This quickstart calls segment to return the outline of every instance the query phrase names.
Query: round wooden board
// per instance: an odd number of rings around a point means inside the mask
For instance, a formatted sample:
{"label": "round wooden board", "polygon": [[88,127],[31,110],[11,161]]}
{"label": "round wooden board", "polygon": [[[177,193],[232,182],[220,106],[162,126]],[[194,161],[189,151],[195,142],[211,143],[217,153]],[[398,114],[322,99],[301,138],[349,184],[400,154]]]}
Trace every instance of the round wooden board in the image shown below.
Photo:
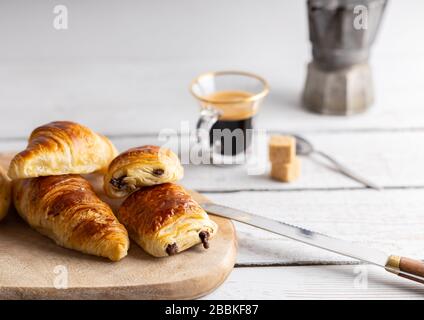
{"label": "round wooden board", "polygon": [[[0,223],[0,299],[190,299],[202,296],[216,289],[227,277],[234,266],[236,254],[236,238],[234,226],[230,220],[214,216],[210,216],[219,226],[219,232],[211,242],[211,246],[207,251],[199,245],[173,257],[155,258],[148,255],[132,241],[127,257],[119,262],[111,262],[105,259],[84,254],[57,246],[54,242],[31,229],[12,209],[6,219]],[[88,178],[102,199],[108,200],[101,191],[101,177],[92,175]],[[8,164],[10,156],[0,154],[0,164],[4,167]],[[109,204],[116,209],[120,202],[116,201]],[[193,192],[194,198],[201,196]],[[67,288],[60,288],[67,283]]]}

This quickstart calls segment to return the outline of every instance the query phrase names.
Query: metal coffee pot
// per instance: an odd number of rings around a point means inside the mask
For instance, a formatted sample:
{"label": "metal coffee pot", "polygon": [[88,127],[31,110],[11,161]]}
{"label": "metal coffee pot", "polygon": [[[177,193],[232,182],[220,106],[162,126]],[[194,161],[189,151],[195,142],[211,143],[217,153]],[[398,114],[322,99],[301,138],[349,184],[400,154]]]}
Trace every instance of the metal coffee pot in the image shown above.
{"label": "metal coffee pot", "polygon": [[312,44],[312,51],[313,61],[308,64],[307,77],[303,95],[303,101],[305,106],[312,111],[324,114],[349,115],[365,111],[373,102],[374,98],[371,68],[368,63],[371,48],[378,30],[388,0],[307,0],[310,40]]}

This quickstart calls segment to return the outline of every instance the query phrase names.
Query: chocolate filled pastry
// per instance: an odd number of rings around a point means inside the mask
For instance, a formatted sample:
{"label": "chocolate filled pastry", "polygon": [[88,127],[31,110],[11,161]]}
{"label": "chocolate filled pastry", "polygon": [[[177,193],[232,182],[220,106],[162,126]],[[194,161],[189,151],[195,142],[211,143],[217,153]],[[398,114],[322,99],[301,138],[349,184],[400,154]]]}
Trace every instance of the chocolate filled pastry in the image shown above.
{"label": "chocolate filled pastry", "polygon": [[112,161],[104,178],[104,191],[109,197],[116,198],[121,198],[142,187],[171,182],[175,182],[182,178],[183,174],[183,169],[177,155],[168,149],[150,145],[130,149],[122,153]]}
{"label": "chocolate filled pastry", "polygon": [[129,245],[128,233],[125,228],[117,219],[108,205],[99,199],[88,182],[79,175],[62,175],[27,179],[13,180],[13,198],[16,209],[22,218],[33,228],[55,241],[58,245],[85,253],[108,258],[113,261],[117,261],[126,256]]}
{"label": "chocolate filled pastry", "polygon": [[206,250],[209,246],[209,241],[217,232],[218,226],[209,218],[207,214],[183,187],[170,183],[143,188],[131,194],[123,203],[118,212],[118,219],[127,227],[130,237],[148,253],[156,257],[161,257],[170,256],[183,251],[195,245],[202,243]]}
{"label": "chocolate filled pastry", "polygon": [[106,169],[109,164],[117,154],[116,149],[109,139],[92,131],[88,128],[73,122],[65,121],[59,121],[47,124],[37,128],[30,135],[27,148],[23,151],[17,154],[12,160],[9,169],[8,174],[11,179],[18,179],[44,176],[68,174],[85,174]]}
{"label": "chocolate filled pastry", "polygon": [[6,174],[0,166],[0,221],[5,217],[8,211],[10,205],[11,199],[11,184],[9,179],[6,175]]}

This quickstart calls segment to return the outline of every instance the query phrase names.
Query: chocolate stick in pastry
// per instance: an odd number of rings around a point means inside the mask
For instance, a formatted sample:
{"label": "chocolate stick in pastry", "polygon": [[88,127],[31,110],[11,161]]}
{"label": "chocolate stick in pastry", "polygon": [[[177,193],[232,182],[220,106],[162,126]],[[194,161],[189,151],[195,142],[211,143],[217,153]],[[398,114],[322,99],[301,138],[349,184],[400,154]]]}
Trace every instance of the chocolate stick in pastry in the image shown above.
{"label": "chocolate stick in pastry", "polygon": [[148,253],[154,256],[159,257],[169,256],[183,251],[195,245],[202,243],[205,249],[209,248],[209,240],[217,233],[218,227],[201,207],[181,185],[169,183],[139,189],[131,194],[123,203],[118,211],[118,219],[127,227],[130,237]]}
{"label": "chocolate stick in pastry", "polygon": [[183,174],[183,169],[177,155],[167,148],[149,145],[129,149],[122,153],[112,161],[104,178],[104,191],[109,197],[116,198],[120,198],[125,197],[134,191],[142,187],[171,182],[175,182],[182,178]]}

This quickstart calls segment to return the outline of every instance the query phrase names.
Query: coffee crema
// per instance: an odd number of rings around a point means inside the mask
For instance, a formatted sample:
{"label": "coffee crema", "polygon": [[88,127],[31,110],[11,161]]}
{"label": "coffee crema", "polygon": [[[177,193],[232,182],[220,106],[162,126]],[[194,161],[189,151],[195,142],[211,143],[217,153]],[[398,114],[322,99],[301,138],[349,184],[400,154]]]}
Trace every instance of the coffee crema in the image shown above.
{"label": "coffee crema", "polygon": [[207,99],[211,103],[204,103],[204,107],[211,105],[215,108],[219,110],[221,113],[219,120],[224,121],[229,121],[242,120],[253,117],[257,111],[257,104],[253,101],[249,101],[253,94],[245,91],[237,90],[233,90],[229,91],[218,91],[204,97],[206,101]]}
{"label": "coffee crema", "polygon": [[211,145],[219,141],[221,155],[229,155],[233,156],[246,151],[251,143],[251,134],[248,134],[248,131],[253,129],[253,117],[257,111],[257,102],[248,100],[254,94],[244,91],[240,91],[232,90],[230,91],[218,91],[205,97],[210,103],[204,105],[205,107],[211,105],[221,112],[218,121],[212,127],[210,134],[210,141]]}

